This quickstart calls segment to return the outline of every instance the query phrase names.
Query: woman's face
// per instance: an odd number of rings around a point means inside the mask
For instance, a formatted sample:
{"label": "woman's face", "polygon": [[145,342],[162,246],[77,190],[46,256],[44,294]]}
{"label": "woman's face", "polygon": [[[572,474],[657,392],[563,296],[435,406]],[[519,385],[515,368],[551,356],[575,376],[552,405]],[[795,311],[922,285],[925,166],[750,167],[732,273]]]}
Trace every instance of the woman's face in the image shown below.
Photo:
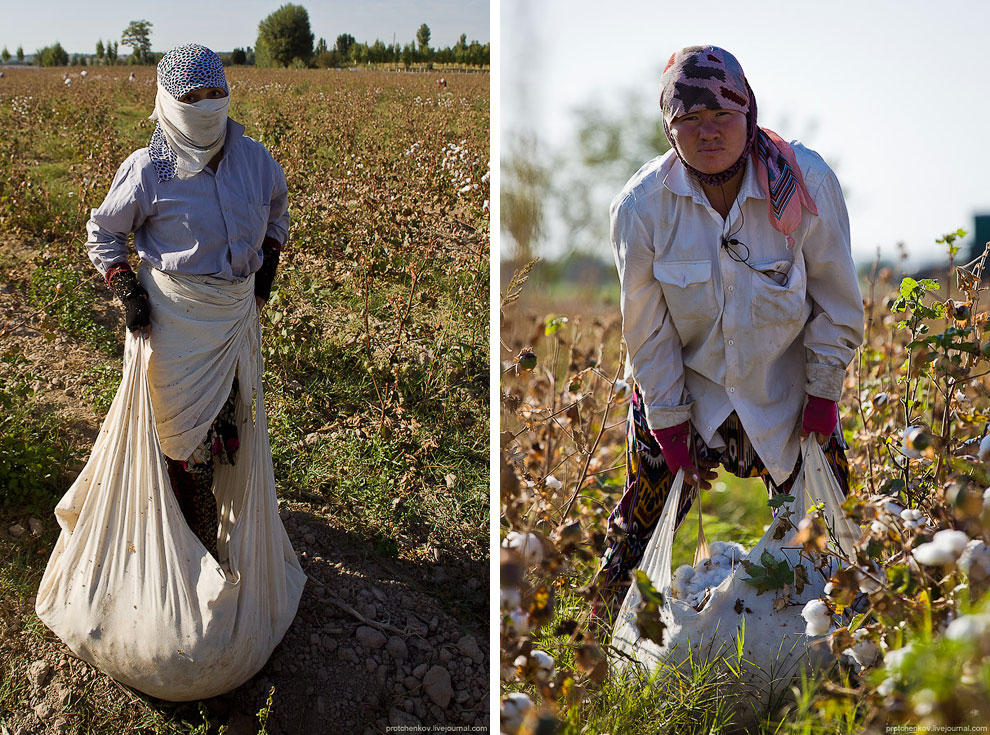
{"label": "woman's face", "polygon": [[669,125],[673,141],[684,160],[693,168],[705,174],[716,174],[726,170],[738,160],[745,149],[747,138],[747,122],[745,113],[731,110],[718,109],[695,111],[675,118]]}
{"label": "woman's face", "polygon": [[226,97],[227,93],[224,89],[216,87],[202,87],[189,91],[177,101],[187,104],[193,104],[204,99],[216,99]]}

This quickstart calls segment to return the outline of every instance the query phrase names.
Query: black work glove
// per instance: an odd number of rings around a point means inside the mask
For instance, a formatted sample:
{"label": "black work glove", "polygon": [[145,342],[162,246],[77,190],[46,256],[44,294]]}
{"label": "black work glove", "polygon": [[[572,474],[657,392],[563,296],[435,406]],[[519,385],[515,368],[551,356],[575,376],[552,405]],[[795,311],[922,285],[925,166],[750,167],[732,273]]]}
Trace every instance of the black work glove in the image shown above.
{"label": "black work glove", "polygon": [[270,298],[272,286],[277,270],[281,248],[278,242],[272,238],[265,237],[262,247],[263,263],[255,275],[254,294],[266,301]]}
{"label": "black work glove", "polygon": [[125,311],[125,319],[127,328],[133,332],[143,329],[150,324],[150,315],[151,311],[146,290],[139,284],[135,275],[131,270],[120,270],[112,276],[109,283],[110,288],[121,302]]}

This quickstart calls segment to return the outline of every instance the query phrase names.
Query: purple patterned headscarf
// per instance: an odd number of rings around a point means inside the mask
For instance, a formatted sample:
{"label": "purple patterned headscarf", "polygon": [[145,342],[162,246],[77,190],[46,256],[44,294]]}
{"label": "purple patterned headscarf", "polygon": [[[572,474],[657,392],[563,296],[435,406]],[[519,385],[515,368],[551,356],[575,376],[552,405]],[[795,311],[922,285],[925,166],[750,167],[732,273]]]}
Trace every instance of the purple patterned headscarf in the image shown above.
{"label": "purple patterned headscarf", "polygon": [[[715,186],[725,183],[741,170],[749,156],[756,167],[757,178],[768,199],[768,214],[771,225],[788,236],[800,225],[803,205],[812,215],[817,215],[815,204],[806,188],[792,148],[775,133],[757,125],[757,108],[755,96],[746,79],[740,64],[729,52],[715,46],[693,46],[679,50],[671,56],[662,74],[660,101],[664,130],[681,163],[692,176],[703,183]],[[746,114],[748,135],[744,150],[739,159],[726,170],[715,174],[705,174],[693,168],[683,159],[670,132],[670,124],[677,117],[699,110],[718,110],[732,110]]]}

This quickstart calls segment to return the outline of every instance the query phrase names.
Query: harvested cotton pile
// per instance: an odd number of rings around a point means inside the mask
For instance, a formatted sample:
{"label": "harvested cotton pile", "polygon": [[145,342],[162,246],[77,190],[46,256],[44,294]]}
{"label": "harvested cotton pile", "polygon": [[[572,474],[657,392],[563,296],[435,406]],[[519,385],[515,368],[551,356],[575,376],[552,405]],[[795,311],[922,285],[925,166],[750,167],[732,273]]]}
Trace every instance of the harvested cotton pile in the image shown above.
{"label": "harvested cotton pile", "polygon": [[709,589],[716,587],[729,576],[739,563],[747,558],[747,553],[743,546],[734,542],[723,542],[715,541],[710,546],[711,557],[700,561],[696,566],[684,565],[675,570],[671,583],[671,593],[674,598],[682,600],[697,608],[703,607]]}

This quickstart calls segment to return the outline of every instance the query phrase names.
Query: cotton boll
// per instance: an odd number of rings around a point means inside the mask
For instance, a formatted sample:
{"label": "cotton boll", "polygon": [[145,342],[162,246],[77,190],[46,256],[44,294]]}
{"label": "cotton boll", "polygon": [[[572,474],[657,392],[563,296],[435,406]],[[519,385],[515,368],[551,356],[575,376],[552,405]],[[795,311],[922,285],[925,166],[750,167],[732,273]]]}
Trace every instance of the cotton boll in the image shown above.
{"label": "cotton boll", "polygon": [[741,544],[731,542],[726,545],[726,549],[724,553],[725,557],[729,560],[730,564],[737,564],[747,556],[744,548]]}
{"label": "cotton boll", "polygon": [[521,596],[518,590],[514,588],[500,588],[500,606],[502,610],[510,610],[521,606]]}
{"label": "cotton boll", "polygon": [[983,637],[990,633],[990,612],[981,614],[965,615],[951,622],[945,630],[945,636],[950,639],[955,640],[971,640]]}
{"label": "cotton boll", "polygon": [[526,716],[535,706],[527,694],[520,692],[510,693],[501,703],[500,710],[500,730],[507,735],[516,735]]}
{"label": "cotton boll", "polygon": [[694,568],[689,565],[683,565],[678,567],[673,576],[680,579],[687,581],[691,580],[695,574]]}
{"label": "cotton boll", "polygon": [[512,628],[516,635],[524,635],[529,632],[529,618],[527,613],[520,607],[518,607],[508,613],[507,618],[503,618],[507,626]]}
{"label": "cotton boll", "polygon": [[881,513],[892,516],[898,516],[904,509],[904,507],[888,496],[880,495],[871,495],[868,499],[874,504]]}
{"label": "cotton boll", "polygon": [[916,692],[912,698],[915,703],[914,708],[914,713],[920,717],[926,717],[934,711],[938,703],[938,696],[931,688],[926,688]]}
{"label": "cotton boll", "polygon": [[528,563],[537,564],[543,559],[543,547],[539,536],[533,533],[525,533],[512,531],[507,534],[502,544],[504,548],[512,549],[525,558]]}
{"label": "cotton boll", "polygon": [[[535,674],[538,680],[545,682],[549,681],[555,671],[555,663],[552,657],[546,652],[538,649],[535,649],[530,652],[529,658],[535,665],[536,669]],[[517,658],[517,667],[519,664]]]}
{"label": "cotton boll", "polygon": [[545,479],[544,482],[547,488],[553,491],[557,491],[561,490],[563,486],[561,481],[552,475],[548,475]]}
{"label": "cotton boll", "polygon": [[874,665],[878,660],[880,656],[880,651],[877,645],[868,639],[862,639],[853,646],[844,650],[843,654],[850,656],[857,664],[862,669]]}
{"label": "cotton boll", "polygon": [[964,532],[955,530],[943,530],[934,534],[933,538],[933,542],[947,549],[958,557],[969,543],[970,539]]}
{"label": "cotton boll", "polygon": [[880,520],[875,520],[871,522],[870,531],[876,534],[882,534],[886,533],[888,529],[888,524]]}
{"label": "cotton boll", "polygon": [[919,546],[912,551],[912,556],[921,564],[932,566],[941,566],[953,563],[957,557],[949,550],[938,544],[933,542],[923,544]]}
{"label": "cotton boll", "polygon": [[726,542],[716,541],[710,544],[709,549],[712,557],[718,556],[722,554],[726,547]]}
{"label": "cotton boll", "polygon": [[981,440],[979,447],[978,456],[981,461],[985,463],[990,463],[990,432]]}
{"label": "cotton boll", "polygon": [[990,548],[980,539],[969,541],[959,558],[958,564],[960,569],[968,575],[974,574],[981,577],[990,576]]}
{"label": "cotton boll", "polygon": [[969,542],[969,538],[964,532],[952,530],[944,530],[936,533],[930,543],[923,544],[913,550],[912,554],[919,563],[931,566],[939,566],[954,563]]}
{"label": "cotton boll", "polygon": [[876,691],[882,696],[887,697],[894,693],[896,682],[893,678],[887,678],[878,686]]}
{"label": "cotton boll", "polygon": [[911,508],[903,510],[900,514],[900,517],[905,521],[915,521],[920,520],[924,517],[922,513],[919,509]]}
{"label": "cotton boll", "polygon": [[831,626],[831,615],[828,607],[825,602],[819,599],[814,599],[806,603],[802,611],[802,616],[806,621],[806,635],[811,636],[817,636],[826,634]]}
{"label": "cotton boll", "polygon": [[892,650],[887,652],[884,657],[884,667],[893,674],[895,679],[900,678],[900,670],[904,663],[906,657],[912,651],[915,643],[913,641],[906,646],[900,649]]}

